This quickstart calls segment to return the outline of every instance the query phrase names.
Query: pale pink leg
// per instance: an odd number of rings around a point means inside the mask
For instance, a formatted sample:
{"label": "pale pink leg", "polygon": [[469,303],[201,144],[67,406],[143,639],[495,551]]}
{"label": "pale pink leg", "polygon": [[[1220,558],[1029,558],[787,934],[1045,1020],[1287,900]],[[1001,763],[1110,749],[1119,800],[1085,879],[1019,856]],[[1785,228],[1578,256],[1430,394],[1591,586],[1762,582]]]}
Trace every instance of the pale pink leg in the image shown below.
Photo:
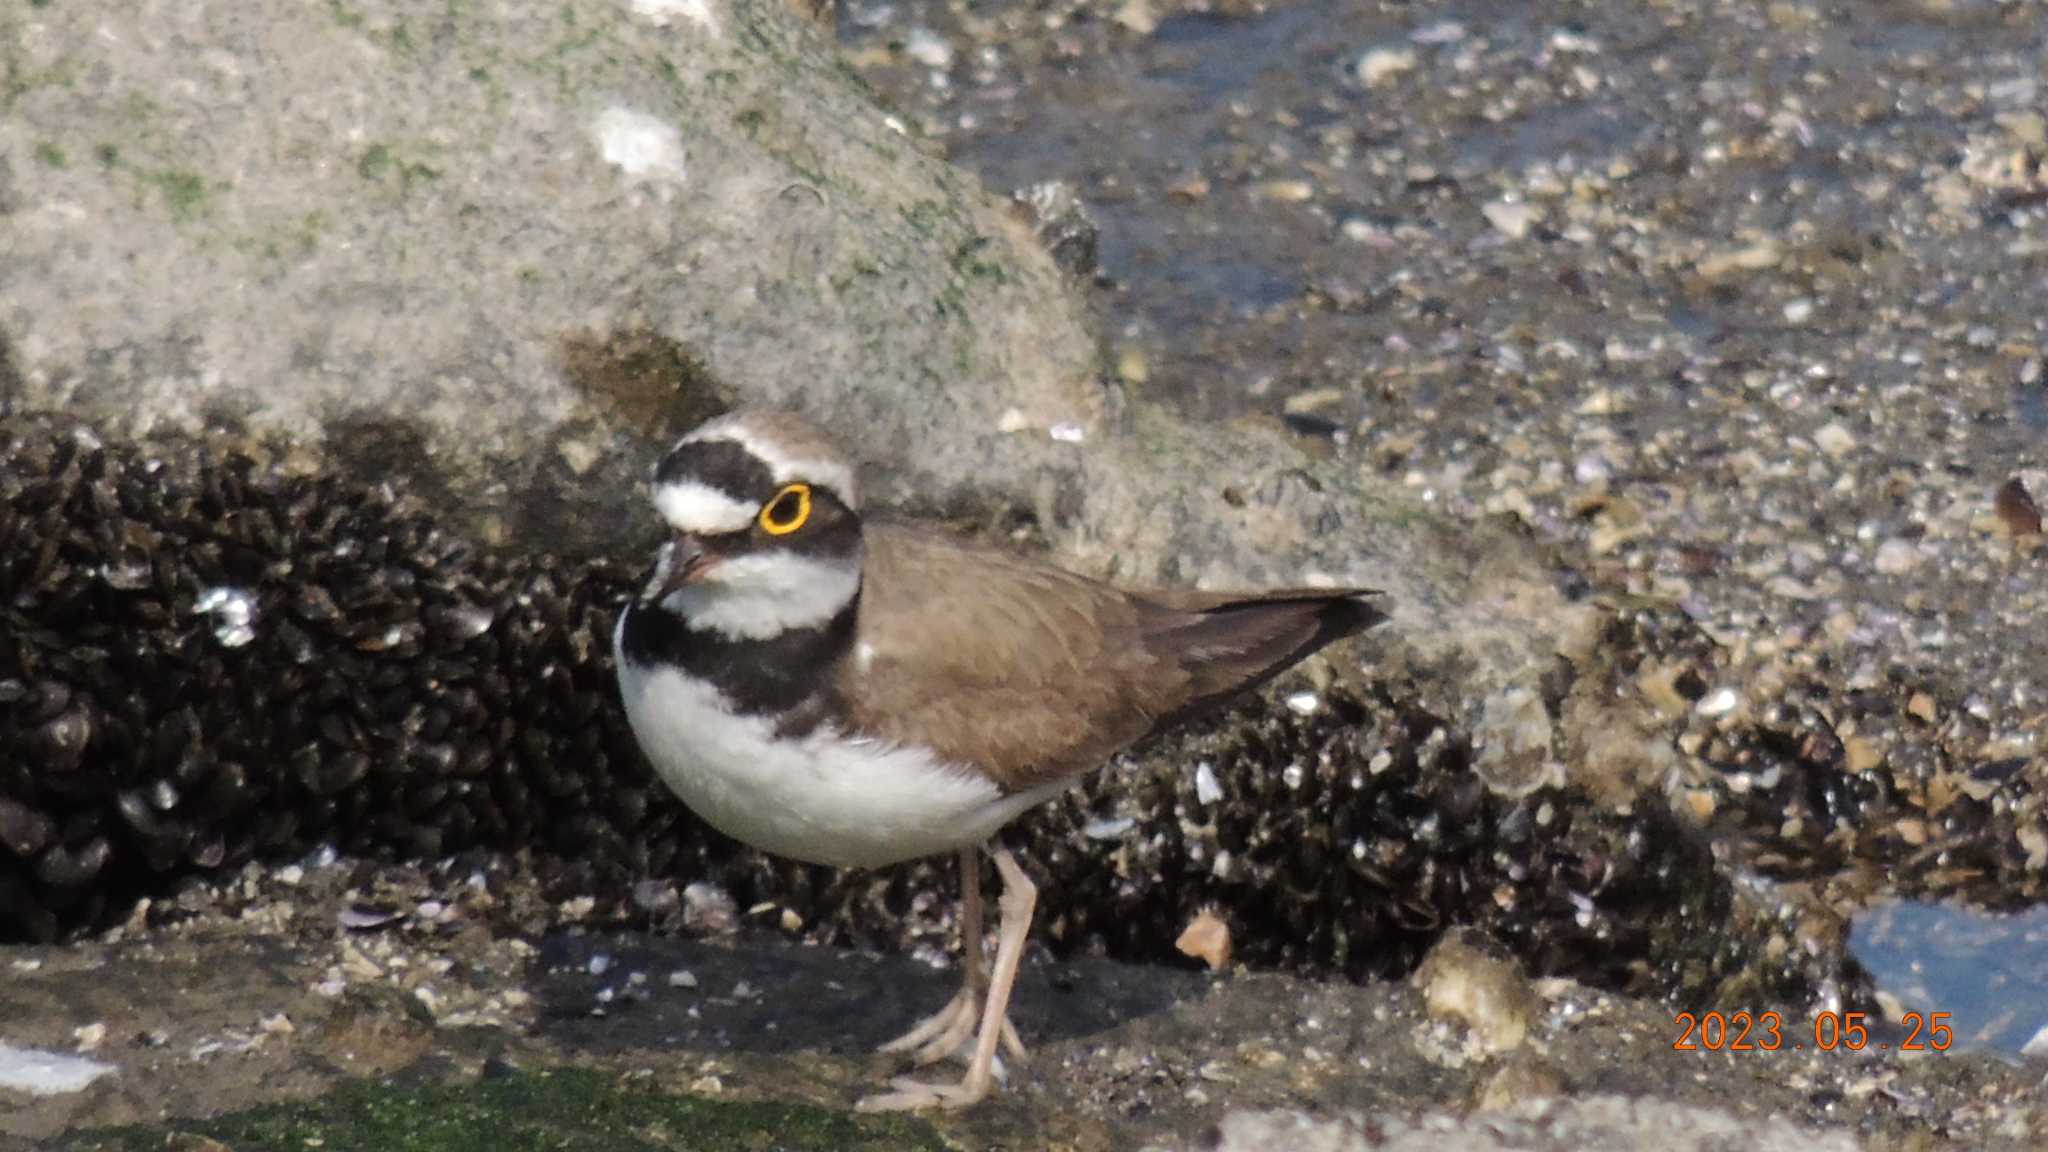
{"label": "pale pink leg", "polygon": [[963,1080],[957,1085],[927,1084],[903,1076],[892,1081],[892,1093],[864,1099],[856,1106],[862,1111],[908,1110],[939,1105],[955,1108],[968,1106],[986,1097],[993,1083],[996,1049],[1003,1044],[1021,1058],[1023,1049],[1007,1019],[1007,1003],[1012,993],[1038,891],[1007,851],[996,848],[992,853],[1005,887],[999,901],[1001,917],[997,955],[981,1009],[975,1045]]}

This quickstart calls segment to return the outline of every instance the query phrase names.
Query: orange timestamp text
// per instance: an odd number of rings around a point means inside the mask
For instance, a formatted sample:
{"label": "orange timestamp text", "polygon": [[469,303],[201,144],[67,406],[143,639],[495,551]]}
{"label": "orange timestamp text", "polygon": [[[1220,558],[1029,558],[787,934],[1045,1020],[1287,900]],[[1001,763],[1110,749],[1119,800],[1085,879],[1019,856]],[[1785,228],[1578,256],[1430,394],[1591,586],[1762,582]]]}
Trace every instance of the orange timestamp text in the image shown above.
{"label": "orange timestamp text", "polygon": [[1895,1044],[1889,1040],[1873,1042],[1866,1025],[1867,1013],[1823,1011],[1812,1018],[1810,1039],[1799,1034],[1795,1026],[1789,1035],[1787,1022],[1775,1011],[1756,1013],[1711,1011],[1701,1014],[1681,1011],[1673,1020],[1681,1030],[1672,1047],[1679,1051],[1760,1051],[1801,1050],[1810,1047],[1824,1051],[1947,1051],[1954,1041],[1949,1012],[1906,1012],[1900,1022],[1907,1034]]}

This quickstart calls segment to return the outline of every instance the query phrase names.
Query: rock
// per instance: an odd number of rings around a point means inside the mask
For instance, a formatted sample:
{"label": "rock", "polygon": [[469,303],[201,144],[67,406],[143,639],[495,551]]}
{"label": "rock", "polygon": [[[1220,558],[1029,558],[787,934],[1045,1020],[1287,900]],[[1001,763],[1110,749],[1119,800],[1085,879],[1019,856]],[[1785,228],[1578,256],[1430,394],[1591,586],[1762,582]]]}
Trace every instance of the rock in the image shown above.
{"label": "rock", "polygon": [[1711,283],[1730,279],[1742,273],[1761,271],[1775,267],[1783,257],[1781,245],[1775,239],[1768,238],[1743,247],[1728,249],[1702,256],[1695,267],[1701,278]]}
{"label": "rock", "polygon": [[1306,180],[1274,180],[1259,183],[1251,190],[1258,198],[1277,203],[1303,203],[1315,198],[1315,186]]}
{"label": "rock", "polygon": [[1148,0],[1127,0],[1115,10],[1113,19],[1121,27],[1140,36],[1150,36],[1157,28],[1159,17]]}
{"label": "rock", "polygon": [[1910,541],[1898,538],[1885,540],[1878,548],[1873,563],[1877,571],[1889,575],[1902,575],[1911,571],[1920,563],[1921,558],[1918,548]]}
{"label": "rock", "polygon": [[1368,51],[1361,57],[1356,69],[1359,79],[1368,87],[1382,87],[1401,75],[1414,70],[1417,66],[1417,55],[1414,50],[1406,47],[1380,47]]}
{"label": "rock", "polygon": [[1525,796],[1541,788],[1562,783],[1562,767],[1552,757],[1554,734],[1551,718],[1541,699],[1533,691],[1515,687],[1488,699],[1481,723],[1487,735],[1474,762],[1474,770],[1490,789],[1504,796]]}
{"label": "rock", "polygon": [[997,443],[996,415],[1015,406],[1041,426],[1099,422],[1091,338],[1057,268],[996,199],[903,136],[834,62],[835,46],[788,3],[575,0],[421,15],[385,0],[330,7],[272,1],[153,14],[115,3],[62,4],[0,22],[0,54],[15,65],[0,130],[0,171],[11,172],[0,286],[0,405],[70,411],[119,436],[238,423],[256,437],[285,433],[367,477],[414,472],[442,493],[443,512],[484,541],[590,552],[645,530],[633,494],[655,443],[736,398],[795,402],[864,432],[870,453],[923,459],[942,475],[962,476]]}
{"label": "rock", "polygon": [[1861,1146],[1854,1136],[1844,1131],[1822,1132],[1773,1118],[1746,1118],[1727,1111],[1661,1099],[1602,1095],[1562,1101],[1555,1106],[1512,1117],[1485,1112],[1464,1116],[1438,1111],[1411,1117],[1390,1115],[1323,1117],[1288,1111],[1228,1113],[1216,1128],[1211,1141],[1177,1147],[1215,1152],[1265,1152],[1284,1148],[1294,1152],[1580,1152],[1587,1149],[1654,1149],[1658,1152],[1713,1152],[1738,1147],[1753,1152],[1856,1152]]}
{"label": "rock", "polygon": [[63,1095],[82,1091],[101,1077],[117,1070],[113,1065],[79,1056],[16,1046],[0,1041],[0,1090],[32,1096]]}
{"label": "rock", "polygon": [[1857,439],[1845,426],[1838,422],[1832,422],[1820,429],[1815,435],[1815,443],[1829,456],[1836,459],[1843,459],[1857,448]]}
{"label": "rock", "polygon": [[1524,201],[1501,200],[1487,203],[1480,211],[1496,231],[1510,239],[1519,240],[1526,238],[1531,226],[1540,216],[1538,209]]}
{"label": "rock", "polygon": [[2042,530],[2042,518],[2038,507],[2021,479],[2015,475],[2000,486],[1994,495],[1994,510],[2000,525],[2006,534],[2014,538],[2038,537]]}
{"label": "rock", "polygon": [[1843,741],[1844,765],[1851,773],[1864,773],[1872,770],[1883,764],[1884,754],[1882,749],[1875,741],[1859,736],[1851,736]]}
{"label": "rock", "polygon": [[1211,971],[1219,971],[1229,966],[1231,937],[1229,925],[1211,909],[1205,907],[1194,917],[1176,940],[1176,948],[1185,955],[1203,961]]}
{"label": "rock", "polygon": [[1415,972],[1411,982],[1422,993],[1427,1011],[1432,1017],[1453,1021],[1469,1030],[1468,1046],[1479,1054],[1494,1055],[1520,1048],[1543,1008],[1517,963],[1496,953],[1481,934],[1463,928],[1446,933]]}
{"label": "rock", "polygon": [[1549,1098],[1565,1095],[1567,1086],[1563,1077],[1549,1061],[1535,1057],[1523,1058],[1519,1053],[1504,1062],[1480,1084],[1473,1097],[1474,1108],[1485,1111],[1505,1111]]}
{"label": "rock", "polygon": [[1073,277],[1088,277],[1097,270],[1099,227],[1086,205],[1070,185],[1060,180],[1040,183],[1012,192],[1012,207],[1030,220],[1035,237],[1049,251],[1058,266]]}
{"label": "rock", "polygon": [[951,66],[954,56],[954,49],[944,38],[928,28],[919,26],[911,29],[906,40],[904,51],[912,59],[932,70],[944,70]]}

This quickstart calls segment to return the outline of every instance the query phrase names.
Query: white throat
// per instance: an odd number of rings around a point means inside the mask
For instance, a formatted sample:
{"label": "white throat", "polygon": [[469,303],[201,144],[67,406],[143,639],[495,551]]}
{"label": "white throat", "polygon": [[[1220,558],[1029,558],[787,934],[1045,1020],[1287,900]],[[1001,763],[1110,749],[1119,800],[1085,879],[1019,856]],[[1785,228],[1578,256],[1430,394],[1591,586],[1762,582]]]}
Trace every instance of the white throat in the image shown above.
{"label": "white throat", "polygon": [[769,552],[720,560],[701,582],[684,586],[669,594],[664,603],[693,631],[713,631],[729,639],[767,640],[789,630],[817,627],[832,620],[853,601],[860,588],[861,577],[858,562],[826,561],[788,552]]}

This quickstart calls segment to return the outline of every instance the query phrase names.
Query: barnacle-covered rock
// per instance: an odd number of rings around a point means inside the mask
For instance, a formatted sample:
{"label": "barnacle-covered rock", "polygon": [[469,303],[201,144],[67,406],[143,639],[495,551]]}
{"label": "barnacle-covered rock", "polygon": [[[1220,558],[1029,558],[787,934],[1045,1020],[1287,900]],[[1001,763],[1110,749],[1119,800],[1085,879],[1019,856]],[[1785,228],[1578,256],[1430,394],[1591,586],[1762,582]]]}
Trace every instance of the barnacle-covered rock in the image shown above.
{"label": "barnacle-covered rock", "polygon": [[[771,860],[707,830],[650,776],[614,697],[609,626],[634,577],[618,566],[468,548],[397,481],[374,485],[267,465],[255,452],[202,441],[113,446],[66,422],[13,419],[0,434],[0,748],[0,939],[39,938],[93,927],[186,875],[330,845],[354,856],[437,858],[479,849],[527,854],[565,890],[591,892],[630,919],[634,886],[656,877],[711,884],[745,907],[784,907],[817,939],[889,948],[945,931],[930,891],[950,883],[948,860],[863,874]],[[1536,974],[1567,974],[1613,987],[1702,998],[1729,984],[1789,998],[1841,982],[1839,941],[1784,947],[1815,919],[1772,888],[1736,885],[1716,864],[1706,835],[1654,792],[1664,760],[1628,758],[1592,793],[1544,765],[1547,736],[1476,751],[1470,735],[1388,683],[1353,670],[1322,689],[1246,705],[1127,756],[1004,834],[1042,880],[1042,938],[1056,948],[1164,960],[1189,919],[1204,911],[1231,926],[1233,956],[1247,963],[1367,977],[1406,974],[1450,925],[1478,924]],[[1820,738],[1758,736],[1755,755],[1812,758],[1827,773],[1843,760]],[[1542,700],[1505,695],[1493,728],[1549,729]],[[1502,785],[1509,763],[1538,768]]]}

